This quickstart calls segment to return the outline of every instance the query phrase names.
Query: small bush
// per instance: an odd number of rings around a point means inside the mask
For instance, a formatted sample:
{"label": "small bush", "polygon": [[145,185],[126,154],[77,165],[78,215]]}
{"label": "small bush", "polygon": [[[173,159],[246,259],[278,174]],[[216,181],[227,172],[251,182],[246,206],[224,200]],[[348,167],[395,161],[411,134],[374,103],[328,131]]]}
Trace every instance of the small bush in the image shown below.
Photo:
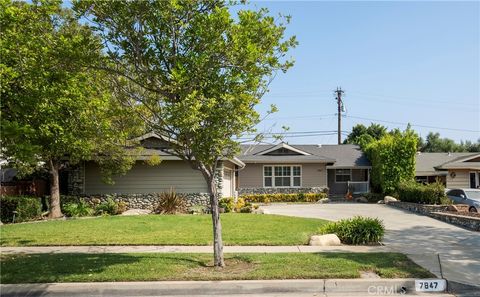
{"label": "small bush", "polygon": [[187,206],[186,201],[183,195],[177,193],[172,189],[168,192],[164,192],[160,194],[160,198],[158,204],[154,207],[154,212],[160,214],[166,214],[187,213]]}
{"label": "small bush", "polygon": [[224,197],[226,198],[221,198],[219,201],[219,207],[225,209],[223,210],[227,213],[234,211],[236,206],[235,207],[235,202],[233,197]]}
{"label": "small bush", "polygon": [[342,243],[355,245],[370,244],[379,244],[383,238],[385,230],[383,223],[381,220],[374,218],[369,218],[357,216],[353,218],[341,220],[337,222],[328,223],[320,228],[320,234],[329,234],[333,233],[338,236]]}
{"label": "small bush", "polygon": [[94,210],[90,207],[88,203],[83,200],[81,200],[77,203],[72,203],[72,202],[64,204],[62,207],[62,212],[68,217],[74,217],[91,216],[94,212]]}
{"label": "small bush", "polygon": [[283,202],[316,202],[321,199],[328,197],[328,194],[324,192],[320,193],[309,193],[287,194],[280,193],[272,194],[252,194],[240,195],[246,202],[255,203],[260,203]]}
{"label": "small bush", "polygon": [[120,214],[124,212],[128,209],[128,205],[127,203],[123,201],[119,201],[118,203],[117,201],[117,214]]}
{"label": "small bush", "polygon": [[15,222],[22,222],[37,219],[41,217],[41,210],[42,206],[41,199],[36,197],[18,196],[4,196],[6,197],[0,197],[1,221],[5,223],[11,223],[13,220],[13,212],[16,211],[15,218]]}
{"label": "small bush", "polygon": [[98,215],[114,215],[118,214],[118,206],[116,202],[113,199],[109,198],[105,202],[98,204],[95,208],[95,214]]}
{"label": "small bush", "polygon": [[251,213],[253,210],[251,205],[246,206],[242,207],[239,211],[241,213]]}
{"label": "small bush", "polygon": [[399,199],[404,202],[410,202],[424,204],[442,204],[442,201],[445,201],[445,190],[444,185],[438,182],[426,185],[423,185],[419,183],[411,181],[413,182],[405,182],[398,184],[397,191]]}
{"label": "small bush", "polygon": [[246,203],[243,198],[239,198],[238,197],[237,202],[235,206],[235,210],[236,212],[240,212],[240,211],[243,207],[247,206]]}

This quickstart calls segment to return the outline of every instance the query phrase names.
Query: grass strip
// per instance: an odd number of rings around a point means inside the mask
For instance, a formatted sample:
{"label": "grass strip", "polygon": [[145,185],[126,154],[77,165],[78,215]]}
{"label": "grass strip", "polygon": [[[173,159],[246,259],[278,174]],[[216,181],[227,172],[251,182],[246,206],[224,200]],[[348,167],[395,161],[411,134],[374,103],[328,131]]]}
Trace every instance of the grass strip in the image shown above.
{"label": "grass strip", "polygon": [[359,278],[361,271],[368,271],[376,273],[383,278],[413,278],[432,277],[430,273],[408,259],[405,255],[397,253],[322,253],[226,254],[226,267],[222,269],[216,269],[212,267],[212,255],[206,254],[150,254],[35,254],[1,255],[1,283],[90,282],[121,281],[201,280],[240,280],[263,279],[307,279],[330,278]]}

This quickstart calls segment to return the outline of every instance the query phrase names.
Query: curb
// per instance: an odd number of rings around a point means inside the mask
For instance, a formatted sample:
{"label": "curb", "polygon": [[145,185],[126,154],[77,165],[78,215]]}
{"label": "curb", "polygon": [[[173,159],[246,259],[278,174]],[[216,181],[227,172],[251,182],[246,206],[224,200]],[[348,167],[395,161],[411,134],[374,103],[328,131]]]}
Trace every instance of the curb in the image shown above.
{"label": "curb", "polygon": [[203,295],[251,294],[256,295],[260,294],[311,293],[333,294],[344,293],[352,293],[368,295],[380,295],[385,294],[391,296],[408,294],[415,295],[415,279],[317,279],[313,280],[254,280],[232,281],[169,281],[147,282],[113,282],[91,283],[55,283],[33,284],[0,284],[1,295],[5,297],[22,296],[102,296],[137,296],[182,295],[186,296]]}

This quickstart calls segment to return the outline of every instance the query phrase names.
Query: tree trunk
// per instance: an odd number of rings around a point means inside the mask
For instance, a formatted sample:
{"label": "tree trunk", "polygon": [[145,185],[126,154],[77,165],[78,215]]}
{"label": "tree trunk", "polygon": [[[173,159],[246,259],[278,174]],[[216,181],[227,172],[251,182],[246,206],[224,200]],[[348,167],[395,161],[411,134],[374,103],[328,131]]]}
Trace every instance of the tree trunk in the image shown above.
{"label": "tree trunk", "polygon": [[224,267],[225,265],[224,261],[223,248],[222,231],[220,219],[219,208],[219,203],[216,184],[215,177],[213,173],[212,175],[207,178],[208,188],[210,196],[210,200],[212,219],[213,226],[214,248],[214,267]]}
{"label": "tree trunk", "polygon": [[58,162],[51,160],[50,159],[49,163],[51,179],[50,192],[50,207],[49,218],[59,218],[63,216],[60,205],[60,200],[59,177],[59,168],[60,166]]}

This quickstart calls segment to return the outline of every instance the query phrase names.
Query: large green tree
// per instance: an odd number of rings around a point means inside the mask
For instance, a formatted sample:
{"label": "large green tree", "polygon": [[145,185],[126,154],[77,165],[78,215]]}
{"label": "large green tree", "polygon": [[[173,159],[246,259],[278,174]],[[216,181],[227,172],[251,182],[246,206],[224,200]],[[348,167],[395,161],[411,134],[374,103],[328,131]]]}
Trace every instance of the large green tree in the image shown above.
{"label": "large green tree", "polygon": [[387,134],[387,128],[384,126],[379,124],[371,123],[368,127],[362,124],[358,124],[352,127],[352,130],[344,141],[344,144],[356,144],[362,146],[362,147],[374,140],[378,140]]}
{"label": "large green tree", "polygon": [[380,138],[369,143],[363,148],[372,164],[372,169],[371,176],[374,189],[383,193],[391,194],[396,190],[399,183],[407,181],[413,181],[415,176],[415,160],[417,148],[418,135],[408,127],[404,132],[396,129]]}
{"label": "large green tree", "polygon": [[117,82],[124,87],[125,92],[149,110],[151,114],[143,117],[150,129],[168,138],[172,144],[172,153],[189,163],[192,168],[201,172],[208,187],[212,214],[214,245],[214,266],[224,266],[221,226],[218,208],[217,175],[221,159],[234,157],[240,146],[232,139],[246,132],[252,133],[260,117],[254,109],[267,89],[269,83],[277,71],[286,71],[293,63],[285,57],[287,51],[296,44],[295,38],[284,38],[288,18],[270,16],[265,8],[255,11],[235,7],[236,14],[232,15],[230,8],[224,1],[213,0],[201,1],[194,0],[176,1],[155,0],[123,2],[119,1],[82,0],[74,2],[75,10],[87,18],[95,29],[103,38],[111,63],[102,68],[122,77]]}
{"label": "large green tree", "polygon": [[119,129],[124,123],[124,115],[131,120],[130,111],[123,108],[111,96],[110,86],[104,74],[86,66],[98,64],[101,59],[102,45],[87,26],[81,25],[69,10],[62,8],[60,1],[33,1],[29,3],[17,1],[0,0],[0,35],[1,39],[0,52],[1,98],[1,133],[2,155],[24,172],[32,171],[38,167],[45,167],[51,176],[50,218],[56,218],[62,216],[60,205],[59,182],[59,171],[65,166],[86,159],[97,159],[106,173],[126,172],[131,163],[131,159],[124,156],[122,149],[117,143],[128,136],[129,129]]}
{"label": "large green tree", "polygon": [[419,150],[423,152],[480,152],[480,139],[476,143],[469,141],[459,143],[455,143],[455,141],[451,139],[447,138],[442,138],[439,133],[430,132],[427,136],[425,140],[421,139],[420,143]]}

